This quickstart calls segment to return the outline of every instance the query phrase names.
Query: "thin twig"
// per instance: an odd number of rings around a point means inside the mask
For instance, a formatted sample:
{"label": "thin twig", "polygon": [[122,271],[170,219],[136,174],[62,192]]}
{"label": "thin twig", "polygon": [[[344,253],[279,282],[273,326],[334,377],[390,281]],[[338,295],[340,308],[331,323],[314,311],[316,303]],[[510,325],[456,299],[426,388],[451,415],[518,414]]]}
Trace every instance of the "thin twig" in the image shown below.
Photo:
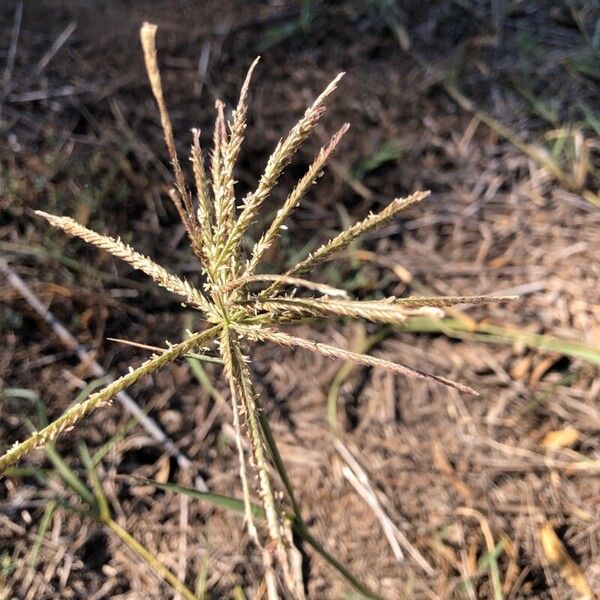
{"label": "thin twig", "polygon": [[34,77],[38,76],[46,67],[74,32],[77,26],[77,22],[71,22],[61,33],[56,39],[46,53],[42,57],[31,72],[31,76]]}
{"label": "thin twig", "polygon": [[18,42],[21,26],[23,10],[23,1],[16,3],[15,12],[9,48],[7,56],[6,63],[3,75],[3,81],[6,93],[11,80],[14,68]]}
{"label": "thin twig", "polygon": [[3,88],[0,94],[0,116],[1,118],[2,106],[4,100],[11,90],[11,83],[14,67],[21,25],[23,10],[23,2],[21,1],[15,5],[15,12],[9,48],[7,56],[6,63],[3,74]]}

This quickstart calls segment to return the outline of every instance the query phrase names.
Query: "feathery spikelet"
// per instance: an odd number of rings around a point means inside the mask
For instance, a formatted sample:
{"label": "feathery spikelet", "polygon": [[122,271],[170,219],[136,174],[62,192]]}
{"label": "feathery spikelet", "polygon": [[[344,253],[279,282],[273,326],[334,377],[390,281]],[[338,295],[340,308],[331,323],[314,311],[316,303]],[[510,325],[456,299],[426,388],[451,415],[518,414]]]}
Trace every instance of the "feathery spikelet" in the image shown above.
{"label": "feathery spikelet", "polygon": [[115,381],[100,391],[89,396],[85,401],[70,408],[59,418],[43,429],[32,434],[26,441],[15,445],[0,458],[0,474],[18,462],[29,452],[54,440],[62,433],[72,427],[82,418],[123,390],[131,386],[142,377],[152,373],[166,364],[175,360],[194,348],[211,340],[218,333],[219,325],[191,336],[185,341],[171,347],[161,354],[153,357],[145,362],[141,366]]}
{"label": "feathery spikelet", "polygon": [[223,221],[225,217],[224,204],[225,192],[227,185],[224,179],[224,156],[226,144],[226,134],[224,110],[224,104],[221,100],[217,99],[215,103],[216,117],[213,135],[213,146],[211,156],[211,174],[215,213],[215,237],[219,240],[217,233],[223,226]]}
{"label": "feathery spikelet", "polygon": [[212,230],[213,208],[212,210],[209,188],[200,142],[200,130],[194,128],[192,131],[193,141],[190,154],[190,160],[192,164],[198,201],[197,217],[200,228],[201,242],[203,249],[203,253],[206,257],[207,250],[212,247]]}
{"label": "feathery spikelet", "polygon": [[471,395],[479,395],[474,389],[443,377],[430,374],[418,369],[386,360],[342,349],[322,343],[263,328],[239,325],[234,327],[242,336],[255,341],[269,341],[281,345],[291,347],[298,347],[319,353],[329,358],[340,359],[371,367],[378,367],[402,375],[425,380],[432,380]]}
{"label": "feathery spikelet", "polygon": [[225,261],[231,253],[236,250],[239,242],[250,226],[256,219],[262,205],[277,182],[281,173],[299,148],[315,127],[325,110],[324,104],[336,88],[344,73],[339,73],[307,110],[302,118],[292,129],[284,140],[279,142],[275,150],[269,159],[256,191],[244,199],[242,211],[226,243],[219,256],[219,262]]}
{"label": "feathery spikelet", "polygon": [[118,239],[99,234],[81,225],[69,217],[62,217],[50,214],[37,210],[36,214],[43,217],[52,225],[63,230],[68,234],[82,239],[87,242],[107,251],[114,256],[121,259],[150,277],[159,285],[169,291],[181,297],[187,302],[204,311],[208,311],[210,307],[205,297],[196,289],[187,282],[172,274],[149,258],[139,253]]}
{"label": "feathery spikelet", "polygon": [[419,191],[406,198],[396,199],[378,213],[373,213],[328,241],[302,261],[287,271],[286,275],[293,276],[309,270],[318,263],[328,258],[335,253],[345,248],[354,240],[370,231],[384,225],[392,219],[400,212],[430,196],[430,191]]}
{"label": "feathery spikelet", "polygon": [[324,295],[331,297],[339,297],[348,298],[348,293],[344,290],[320,283],[300,278],[292,277],[276,274],[262,274],[258,275],[247,275],[229,282],[222,288],[223,292],[230,292],[254,282],[277,282],[278,284],[303,288],[310,290],[319,292]]}
{"label": "feathery spikelet", "polygon": [[252,75],[260,57],[257,57],[249,68],[246,78],[242,86],[238,103],[233,116],[233,121],[230,125],[230,132],[229,139],[223,148],[222,154],[224,190],[223,207],[224,226],[226,229],[222,232],[223,238],[231,233],[231,229],[235,219],[235,200],[233,170],[238,158],[246,127],[247,101],[247,96]]}
{"label": "feathery spikelet", "polygon": [[140,31],[140,37],[143,49],[146,68],[152,91],[158,106],[162,126],[169,156],[173,166],[177,191],[170,196],[176,207],[189,236],[194,250],[201,259],[201,249],[198,242],[199,229],[192,206],[192,201],[185,184],[185,179],[179,162],[171,123],[163,93],[160,72],[158,66],[155,41],[157,26],[145,22]]}
{"label": "feathery spikelet", "polygon": [[277,297],[257,302],[255,306],[258,311],[265,310],[276,313],[280,311],[295,311],[299,317],[315,316],[313,317],[338,316],[353,318],[362,318],[372,322],[391,323],[401,323],[412,317],[425,315],[443,317],[444,313],[440,308],[463,304],[505,303],[516,298],[512,296],[496,297],[490,296],[465,297],[436,297],[409,299],[389,299],[374,301],[347,301],[328,298],[313,298]]}
{"label": "feathery spikelet", "polygon": [[[348,127],[344,125],[321,150],[287,198],[270,225],[255,244],[249,258],[242,257],[240,241],[257,217],[260,209],[294,154],[316,125],[325,109],[325,102],[336,88],[342,73],[332,81],[275,149],[255,190],[243,200],[240,213],[236,215],[234,170],[246,128],[248,89],[256,61],[249,68],[228,133],[223,102],[218,101],[210,164],[210,181],[204,165],[199,132],[194,130],[190,157],[198,200],[196,212],[177,155],[172,128],[163,94],[155,47],[156,25],[143,24],[141,38],[150,84],[157,103],[169,157],[173,166],[176,189],[171,194],[206,278],[206,295],[119,240],[93,232],[67,217],[59,217],[38,211],[50,224],[105,250],[148,275],[160,286],[178,295],[199,311],[212,326],[167,349],[65,413],[58,419],[23,442],[12,447],[0,459],[0,472],[13,465],[33,449],[53,440],[87,414],[142,377],[181,357],[195,347],[217,338],[225,376],[230,388],[248,531],[257,545],[263,545],[253,521],[250,501],[252,480],[259,482],[256,490],[262,501],[275,558],[282,572],[285,585],[294,599],[301,600],[304,596],[301,574],[289,531],[270,474],[269,455],[277,467],[293,506],[297,507],[278,452],[251,381],[249,367],[242,353],[242,342],[270,342],[283,346],[305,349],[328,357],[447,385],[464,393],[477,394],[472,388],[416,368],[293,336],[273,329],[275,325],[308,317],[348,317],[388,323],[399,323],[416,314],[431,313],[458,304],[477,304],[508,301],[514,297],[473,296],[389,299],[378,301],[359,301],[351,299],[345,291],[296,277],[344,248],[358,237],[386,223],[400,212],[427,197],[430,192],[417,192],[404,199],[396,199],[381,211],[370,215],[331,239],[283,274],[254,274],[267,252],[275,241],[281,228],[318,177]],[[277,596],[277,580],[270,551],[264,546],[261,553],[267,575],[269,599]],[[249,447],[248,462],[257,475],[256,479],[248,478],[244,435]],[[323,295],[315,298],[302,298],[297,295],[304,288]],[[267,282],[271,284],[258,293],[248,290],[250,284]],[[282,286],[293,287],[291,293],[283,297],[277,293]]]}
{"label": "feathery spikelet", "polygon": [[326,147],[322,148],[306,173],[294,188],[286,200],[268,229],[254,246],[251,258],[247,263],[245,270],[245,274],[253,273],[260,261],[276,239],[285,222],[296,208],[304,196],[319,176],[327,161],[343,136],[349,128],[349,124],[345,124],[331,139]]}

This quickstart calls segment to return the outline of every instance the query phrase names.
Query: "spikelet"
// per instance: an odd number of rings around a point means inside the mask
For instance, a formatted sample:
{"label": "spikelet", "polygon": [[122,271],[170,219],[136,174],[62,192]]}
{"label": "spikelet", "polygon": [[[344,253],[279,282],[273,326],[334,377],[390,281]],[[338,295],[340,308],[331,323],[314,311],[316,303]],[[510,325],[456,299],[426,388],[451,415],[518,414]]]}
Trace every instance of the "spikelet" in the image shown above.
{"label": "spikelet", "polygon": [[479,395],[474,389],[446,378],[427,373],[419,369],[370,356],[353,352],[322,343],[263,328],[236,325],[235,330],[250,340],[259,341],[269,341],[283,346],[303,348],[323,355],[329,358],[339,359],[370,367],[377,367],[398,374],[424,380],[432,380],[471,395]]}
{"label": "spikelet", "polygon": [[200,142],[200,130],[194,128],[192,131],[193,141],[190,154],[190,160],[192,164],[198,202],[197,217],[200,228],[201,242],[203,249],[203,255],[206,257],[210,248],[212,247],[212,233],[214,213],[211,204],[211,199],[207,177]]}
{"label": "spikelet", "polygon": [[275,150],[269,159],[267,165],[256,190],[244,199],[242,211],[237,220],[231,233],[219,255],[219,264],[227,259],[237,248],[239,242],[250,226],[255,220],[262,205],[277,182],[282,171],[315,127],[325,110],[324,105],[329,96],[333,93],[344,73],[339,73],[306,111],[304,115],[297,124],[293,127],[284,140],[279,142]]}
{"label": "spikelet", "polygon": [[286,200],[268,229],[254,246],[251,258],[247,263],[244,273],[246,275],[252,274],[263,257],[275,240],[285,222],[296,208],[304,196],[319,176],[327,161],[348,129],[350,124],[345,124],[331,139],[327,145],[321,149],[306,173],[294,188]]}
{"label": "spikelet", "polygon": [[296,288],[303,288],[317,292],[330,297],[337,297],[348,298],[348,293],[344,290],[320,283],[300,278],[292,277],[276,274],[262,274],[258,275],[247,275],[229,282],[221,288],[226,293],[256,282],[276,282],[281,285],[292,286]]}
{"label": "spikelet", "polygon": [[355,318],[361,318],[372,322],[389,323],[401,323],[412,317],[425,315],[436,317],[443,317],[444,313],[440,308],[463,304],[503,303],[515,299],[515,296],[478,296],[468,297],[434,297],[411,299],[390,299],[375,301],[347,301],[330,298],[314,298],[276,297],[257,302],[255,306],[257,311],[266,310],[272,313],[275,318],[278,312],[294,311],[298,317],[312,316],[316,317],[337,316]]}
{"label": "spikelet", "polygon": [[224,155],[226,147],[226,134],[224,110],[224,103],[220,100],[215,101],[215,107],[217,115],[213,135],[213,146],[211,156],[211,179],[214,203],[215,217],[215,222],[213,235],[214,243],[214,252],[218,252],[224,239],[224,233],[226,228],[227,216],[225,209],[225,199],[226,187],[224,173]]}
{"label": "spikelet", "polygon": [[246,130],[247,96],[253,71],[261,57],[257,57],[250,67],[242,86],[237,107],[234,112],[233,121],[230,125],[230,132],[229,139],[223,147],[222,153],[223,185],[224,189],[222,214],[223,222],[217,226],[224,228],[221,232],[221,239],[225,239],[231,232],[235,218],[234,166],[237,161]]}
{"label": "spikelet", "polygon": [[29,452],[54,440],[63,432],[74,426],[78,421],[109,400],[121,391],[132,385],[142,377],[155,371],[166,364],[175,360],[194,348],[211,340],[218,333],[218,327],[214,327],[193,335],[185,341],[171,347],[161,354],[153,357],[145,362],[141,366],[118,379],[100,391],[91,395],[83,402],[70,407],[64,414],[42,430],[34,433],[26,441],[15,445],[0,458],[0,474],[18,462]]}
{"label": "spikelet", "polygon": [[185,183],[185,179],[178,159],[172,126],[163,93],[160,72],[158,66],[155,41],[157,26],[149,23],[144,23],[140,31],[140,37],[143,49],[146,68],[152,91],[158,106],[161,122],[168,152],[174,171],[176,186],[177,190],[170,194],[189,236],[194,250],[198,256],[202,259],[201,248],[198,241],[199,227],[193,209],[193,204]]}
{"label": "spikelet", "polygon": [[379,212],[370,215],[328,241],[302,261],[287,271],[285,275],[292,276],[309,270],[318,263],[328,258],[335,253],[345,248],[353,241],[366,233],[384,225],[392,219],[400,212],[430,196],[430,191],[419,191],[406,198],[396,199]]}
{"label": "spikelet", "polygon": [[159,285],[165,289],[181,297],[187,302],[204,311],[208,311],[210,307],[203,294],[187,282],[172,274],[149,258],[139,253],[129,246],[117,239],[99,234],[81,225],[69,217],[62,217],[46,213],[38,210],[36,214],[43,217],[53,226],[61,229],[70,235],[80,238],[87,242],[107,251],[113,255],[123,260],[136,269],[141,271],[150,277]]}

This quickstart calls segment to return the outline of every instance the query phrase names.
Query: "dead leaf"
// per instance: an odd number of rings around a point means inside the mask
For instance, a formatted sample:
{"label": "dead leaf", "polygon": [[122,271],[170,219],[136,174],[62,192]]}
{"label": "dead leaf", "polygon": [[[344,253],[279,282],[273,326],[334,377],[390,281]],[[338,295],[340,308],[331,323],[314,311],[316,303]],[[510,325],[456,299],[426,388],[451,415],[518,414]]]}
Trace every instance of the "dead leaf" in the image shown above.
{"label": "dead leaf", "polygon": [[542,445],[551,448],[563,448],[570,447],[578,441],[580,436],[580,432],[572,426],[569,426],[563,429],[551,431],[545,435],[542,441]]}
{"label": "dead leaf", "polygon": [[550,565],[560,568],[561,575],[569,585],[573,587],[578,593],[582,594],[581,600],[595,600],[595,597],[589,585],[583,572],[570,556],[557,536],[551,523],[549,521],[539,529],[539,536],[544,553]]}
{"label": "dead leaf", "polygon": [[560,356],[558,355],[553,355],[545,358],[535,366],[531,373],[530,380],[530,386],[534,387],[538,385],[540,381],[547,371],[559,360]]}
{"label": "dead leaf", "polygon": [[469,504],[473,502],[475,498],[474,494],[467,484],[460,479],[456,474],[441,445],[439,442],[434,442],[431,447],[432,451],[432,459],[438,471],[449,478],[451,484],[459,495]]}
{"label": "dead leaf", "polygon": [[157,464],[158,468],[157,472],[155,476],[156,481],[161,483],[165,483],[168,481],[170,472],[170,461],[168,456],[159,460]]}
{"label": "dead leaf", "polygon": [[511,369],[510,374],[512,378],[518,381],[523,381],[528,373],[531,366],[532,360],[531,356],[529,355],[520,358],[516,360]]}

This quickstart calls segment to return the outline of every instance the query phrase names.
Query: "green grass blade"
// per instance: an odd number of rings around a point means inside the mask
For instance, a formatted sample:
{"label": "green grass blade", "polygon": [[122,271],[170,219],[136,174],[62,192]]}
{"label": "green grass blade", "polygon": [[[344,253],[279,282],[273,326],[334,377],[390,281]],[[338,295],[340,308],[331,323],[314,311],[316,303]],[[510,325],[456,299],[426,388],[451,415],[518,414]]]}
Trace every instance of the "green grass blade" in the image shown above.
{"label": "green grass blade", "polygon": [[206,600],[206,589],[208,577],[209,565],[209,555],[207,551],[203,557],[197,577],[196,581],[195,590],[194,589],[197,600]]}
{"label": "green grass blade", "polygon": [[56,449],[53,444],[46,445],[46,453],[59,475],[63,480],[66,485],[79,495],[81,499],[89,505],[92,509],[96,508],[96,501],[93,494],[81,480],[70,466],[66,462]]}
{"label": "green grass blade", "polygon": [[242,587],[240,585],[236,585],[233,591],[233,599],[236,600],[247,600],[247,598],[244,592]]}
{"label": "green grass blade", "polygon": [[90,395],[98,389],[109,382],[106,377],[102,377],[93,380],[87,383],[80,391],[71,403],[71,405],[76,405],[82,402]]}
{"label": "green grass blade", "polygon": [[504,546],[503,542],[498,542],[492,552],[486,552],[480,559],[478,565],[478,571],[489,570],[494,595],[494,600],[503,600],[504,596],[503,596],[498,559],[504,551]]}
{"label": "green grass blade", "polygon": [[78,450],[82,461],[88,473],[88,477],[91,482],[99,513],[99,517],[101,521],[105,522],[109,520],[111,515],[110,507],[97,473],[93,460],[85,443],[81,442],[78,446]]}
{"label": "green grass blade", "polygon": [[312,535],[305,526],[295,522],[294,527],[295,532],[307,543],[331,566],[357,591],[365,597],[371,600],[382,600],[380,596],[373,592],[358,580],[345,566],[326,550],[323,547]]}
{"label": "green grass blade", "polygon": [[[138,478],[134,478],[142,483],[153,486],[162,490],[185,495],[208,503],[215,507],[222,508],[244,515],[245,509],[243,500],[210,492],[205,492],[177,484],[169,483],[163,483],[153,480]],[[263,508],[256,504],[251,504],[253,516],[260,518],[264,518],[265,514]]]}
{"label": "green grass blade", "polygon": [[523,344],[532,349],[558,353],[574,358],[579,358],[600,366],[600,348],[583,343],[564,339],[544,334],[538,334],[510,328],[482,323],[476,324],[474,328],[470,329],[463,323],[455,319],[447,319],[439,320],[424,318],[416,318],[396,327],[401,330],[424,333],[441,333],[453,338],[482,341],[488,343],[511,344],[518,342]]}
{"label": "green grass blade", "polygon": [[29,400],[34,402],[39,399],[39,395],[36,391],[23,388],[6,388],[2,390],[1,389],[0,394],[5,398],[9,398],[22,399]]}
{"label": "green grass blade", "polygon": [[222,400],[222,397],[220,393],[213,385],[208,375],[204,369],[200,361],[197,357],[189,355],[190,356],[186,356],[186,360],[194,376],[198,381],[208,392],[215,400]]}
{"label": "green grass blade", "polygon": [[[128,420],[124,426],[120,429],[105,443],[97,450],[94,453],[91,457],[92,463],[94,466],[98,464],[117,443],[122,440],[138,425],[139,421],[137,417],[133,417]],[[143,413],[148,414],[149,410],[147,406]]]}
{"label": "green grass blade", "polygon": [[288,494],[296,519],[302,521],[300,509],[295,497],[294,490],[275,441],[270,424],[262,409],[258,406],[258,412],[259,420],[265,441],[269,450],[272,460]]}
{"label": "green grass blade", "polygon": [[53,514],[57,506],[56,500],[52,499],[47,504],[44,513],[40,522],[33,547],[29,559],[29,565],[31,569],[35,569],[39,558],[39,554],[43,540],[50,526]]}
{"label": "green grass blade", "polygon": [[32,466],[26,466],[22,467],[14,467],[7,469],[3,474],[8,478],[19,478],[32,477],[36,479],[41,486],[47,485],[48,481],[48,474],[47,470]]}
{"label": "green grass blade", "polygon": [[115,535],[132,551],[145,561],[158,574],[177,592],[186,600],[197,600],[192,591],[151,552],[124,529],[115,521],[109,518],[104,524]]}

